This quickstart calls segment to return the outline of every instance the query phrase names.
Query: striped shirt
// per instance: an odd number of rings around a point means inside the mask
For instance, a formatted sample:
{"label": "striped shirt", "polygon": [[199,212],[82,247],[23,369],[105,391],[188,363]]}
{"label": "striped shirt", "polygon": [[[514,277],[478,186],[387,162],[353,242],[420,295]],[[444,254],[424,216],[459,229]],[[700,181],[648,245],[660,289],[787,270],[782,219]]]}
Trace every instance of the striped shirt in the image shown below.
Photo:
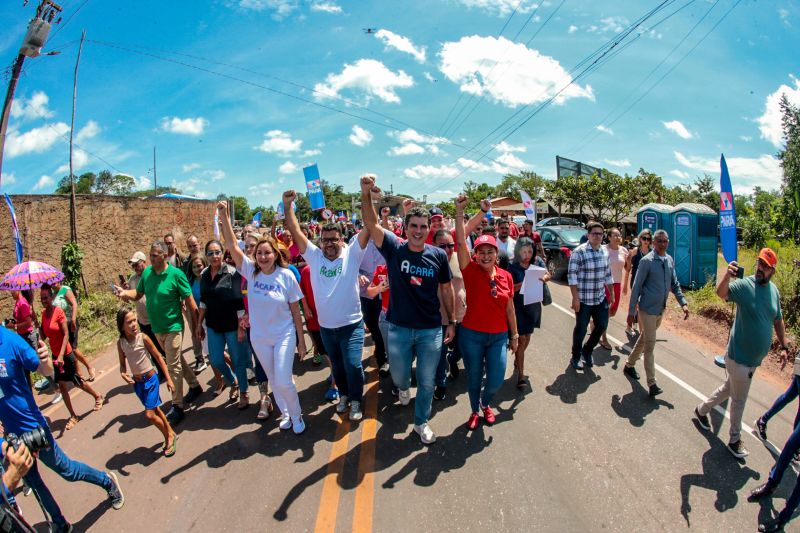
{"label": "striped shirt", "polygon": [[572,252],[569,262],[567,277],[569,286],[577,286],[580,303],[588,305],[596,305],[602,303],[605,299],[605,286],[614,284],[608,256],[603,247],[594,250],[588,242],[579,246]]}

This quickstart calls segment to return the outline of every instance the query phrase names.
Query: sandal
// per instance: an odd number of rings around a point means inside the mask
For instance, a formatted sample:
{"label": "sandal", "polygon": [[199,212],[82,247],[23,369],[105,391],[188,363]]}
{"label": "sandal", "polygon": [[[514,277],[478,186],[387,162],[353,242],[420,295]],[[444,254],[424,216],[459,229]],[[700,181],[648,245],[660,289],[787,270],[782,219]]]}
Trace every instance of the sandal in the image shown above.
{"label": "sandal", "polygon": [[519,379],[517,385],[517,389],[521,390],[526,388],[530,385],[529,384],[527,376]]}
{"label": "sandal", "polygon": [[91,367],[87,370],[89,370],[89,376],[87,380],[87,381],[91,382],[95,381],[96,375],[97,373],[95,368],[93,367]]}
{"label": "sandal", "polygon": [[98,411],[103,408],[102,407],[105,401],[105,397],[104,396],[100,396],[100,397],[96,399],[93,411]]}
{"label": "sandal", "polygon": [[244,410],[248,408],[249,406],[249,401],[248,394],[245,392],[239,394],[239,398],[238,407],[239,410]]}
{"label": "sandal", "polygon": [[165,442],[163,453],[165,457],[170,457],[174,456],[177,450],[177,443],[178,437],[175,433],[173,436],[173,441],[171,446],[167,447]]}
{"label": "sandal", "polygon": [[232,384],[229,394],[229,401],[234,402],[232,401],[236,401],[239,397],[239,392],[238,388],[236,384],[234,384],[233,386]]}
{"label": "sandal", "polygon": [[70,417],[65,427],[65,430],[72,430],[79,421],[78,417],[73,416],[71,417]]}
{"label": "sandal", "polygon": [[610,343],[607,342],[607,340],[604,344],[602,341],[598,344],[600,344],[600,346],[607,350],[611,350],[613,349]]}
{"label": "sandal", "polygon": [[268,396],[260,401],[260,408],[256,418],[259,420],[263,420],[268,418],[270,413],[274,408],[272,402]]}

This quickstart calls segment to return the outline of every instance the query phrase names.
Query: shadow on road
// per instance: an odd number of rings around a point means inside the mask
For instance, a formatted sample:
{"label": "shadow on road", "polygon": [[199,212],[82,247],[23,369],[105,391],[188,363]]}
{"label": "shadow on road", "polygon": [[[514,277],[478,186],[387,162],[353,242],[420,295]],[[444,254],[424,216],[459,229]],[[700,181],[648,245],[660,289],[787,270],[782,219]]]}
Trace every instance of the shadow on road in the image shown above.
{"label": "shadow on road", "polygon": [[638,380],[629,380],[632,388],[631,392],[621,397],[617,394],[613,395],[611,399],[611,408],[619,417],[628,419],[632,426],[637,427],[643,426],[646,418],[650,413],[663,407],[673,410],[675,406],[663,399],[650,397],[647,388],[646,390]]}
{"label": "shadow on road", "polygon": [[547,385],[545,389],[548,393],[554,396],[559,396],[562,402],[568,404],[576,404],[579,395],[585,393],[590,385],[602,379],[590,369],[579,372],[574,369],[568,364],[563,374],[559,375],[551,385]]}

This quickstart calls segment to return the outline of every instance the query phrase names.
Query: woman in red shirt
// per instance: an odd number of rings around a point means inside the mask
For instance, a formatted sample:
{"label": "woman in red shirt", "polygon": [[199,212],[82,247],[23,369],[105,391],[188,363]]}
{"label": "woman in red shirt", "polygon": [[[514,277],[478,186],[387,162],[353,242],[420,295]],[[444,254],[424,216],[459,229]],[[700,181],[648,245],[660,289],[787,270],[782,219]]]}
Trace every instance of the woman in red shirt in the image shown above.
{"label": "woman in red shirt", "polygon": [[[510,341],[512,351],[516,350],[519,338],[513,301],[514,286],[511,274],[497,266],[498,249],[494,236],[483,235],[476,239],[474,245],[474,259],[470,254],[466,241],[464,226],[464,210],[468,201],[467,196],[461,195],[456,200],[456,239],[458,259],[465,286],[467,310],[462,323],[458,330],[457,337],[468,378],[468,392],[472,412],[467,423],[468,430],[475,430],[480,422],[479,410],[483,410],[484,422],[488,425],[494,424],[495,416],[489,405],[494,396],[504,381],[507,357],[506,343]],[[482,211],[487,212],[492,206],[487,199],[481,202]],[[486,383],[480,391],[485,371]]]}
{"label": "woman in red shirt", "polygon": [[41,287],[40,300],[43,307],[40,328],[41,339],[48,339],[53,357],[53,362],[55,373],[55,378],[70,416],[65,429],[70,430],[77,424],[79,420],[73,408],[66,384],[71,382],[84,391],[93,396],[95,400],[94,411],[100,410],[106,398],[96,392],[80,375],[77,371],[77,360],[68,341],[68,328],[66,316],[63,310],[53,304],[53,297],[52,288],[46,284]]}

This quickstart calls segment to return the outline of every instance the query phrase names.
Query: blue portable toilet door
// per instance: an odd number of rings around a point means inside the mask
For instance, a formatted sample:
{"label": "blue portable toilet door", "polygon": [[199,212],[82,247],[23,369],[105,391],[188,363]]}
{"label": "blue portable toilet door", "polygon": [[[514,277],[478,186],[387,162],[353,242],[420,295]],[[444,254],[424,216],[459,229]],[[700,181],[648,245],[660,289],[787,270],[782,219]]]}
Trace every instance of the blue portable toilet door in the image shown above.
{"label": "blue portable toilet door", "polygon": [[691,281],[692,255],[692,216],[687,213],[677,213],[674,219],[675,223],[674,234],[674,249],[675,253],[674,257],[676,273],[679,282],[681,286],[689,286]]}
{"label": "blue portable toilet door", "polygon": [[653,211],[643,211],[641,218],[642,223],[639,229],[640,232],[645,229],[649,229],[652,233],[659,229],[659,226],[657,222],[659,217],[659,214]]}

